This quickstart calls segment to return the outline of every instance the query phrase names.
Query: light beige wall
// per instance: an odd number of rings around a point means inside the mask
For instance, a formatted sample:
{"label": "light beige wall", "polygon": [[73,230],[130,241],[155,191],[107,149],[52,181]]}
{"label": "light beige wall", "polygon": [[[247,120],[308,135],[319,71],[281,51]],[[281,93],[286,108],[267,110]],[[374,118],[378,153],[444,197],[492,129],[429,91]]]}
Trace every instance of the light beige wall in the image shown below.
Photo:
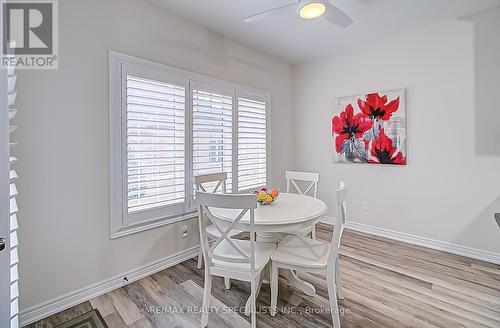
{"label": "light beige wall", "polygon": [[19,110],[16,137],[19,141],[16,153],[20,160],[19,165],[21,264],[21,306],[23,310],[165,257],[197,244],[195,219],[187,222],[193,234],[188,239],[180,239],[180,226],[186,223],[174,224],[113,240],[109,240],[109,164],[108,49],[113,50],[218,78],[270,91],[272,95],[272,145],[274,182],[282,184],[283,172],[292,160],[290,69],[288,65],[216,35],[208,30],[173,15],[144,1],[122,0],[59,0],[59,34],[60,56],[59,69],[54,71],[19,71],[18,84],[19,95],[17,103]]}
{"label": "light beige wall", "polygon": [[[340,180],[344,180],[349,188],[349,219],[359,223],[500,254],[499,231],[493,220],[493,212],[500,212],[500,157],[491,152],[488,157],[478,155],[476,137],[484,138],[486,134],[476,130],[500,127],[498,115],[489,115],[490,122],[475,125],[477,115],[484,115],[484,111],[478,114],[478,96],[487,97],[479,103],[493,105],[488,111],[499,112],[498,97],[499,83],[490,78],[489,92],[475,93],[475,84],[477,63],[485,59],[475,56],[475,39],[475,23],[467,21],[452,21],[412,32],[390,40],[368,41],[360,50],[300,65],[294,68],[295,168],[320,173],[319,197],[327,201],[330,209],[335,208],[334,190]],[[333,164],[331,126],[335,97],[389,89],[407,88],[408,165],[403,167]],[[495,33],[487,32],[492,37],[498,36],[499,11],[494,15],[490,13],[474,18],[479,21],[490,19],[489,24],[483,21],[482,26],[497,26]],[[499,55],[488,63],[492,71],[499,70]],[[491,147],[498,147],[500,140],[487,139]],[[361,211],[362,201],[368,201],[368,212]],[[487,42],[480,45],[484,49],[489,47]],[[477,33],[485,32],[480,28]]]}

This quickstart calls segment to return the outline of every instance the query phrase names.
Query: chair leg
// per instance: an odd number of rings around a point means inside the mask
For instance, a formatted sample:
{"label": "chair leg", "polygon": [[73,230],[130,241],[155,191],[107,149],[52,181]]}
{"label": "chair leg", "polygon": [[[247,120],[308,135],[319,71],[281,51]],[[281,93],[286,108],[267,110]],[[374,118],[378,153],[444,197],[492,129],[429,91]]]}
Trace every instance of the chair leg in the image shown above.
{"label": "chair leg", "polygon": [[264,280],[264,276],[261,272],[256,280],[257,280],[258,284],[257,282],[256,295],[256,297],[257,299],[260,292],[263,280]]}
{"label": "chair leg", "polygon": [[337,288],[337,293],[338,299],[343,300],[344,298],[342,286],[342,280],[339,266],[339,262],[338,259],[337,259],[335,267],[335,280]]}
{"label": "chair leg", "polygon": [[258,279],[260,279],[260,277],[256,277],[258,278],[256,279],[256,281],[251,282],[251,324],[252,328],[256,328],[256,301],[257,289]]}
{"label": "chair leg", "polygon": [[316,240],[316,225],[313,225],[312,228],[311,236],[313,240]]}
{"label": "chair leg", "polygon": [[212,281],[212,277],[208,272],[208,270],[205,270],[205,278],[204,287],[203,300],[203,304],[201,322],[201,327],[203,328],[207,326],[208,324],[209,313],[211,294]]}
{"label": "chair leg", "polygon": [[272,260],[270,284],[271,290],[271,316],[275,316],[277,311],[278,288],[278,266],[277,262],[273,261]]}
{"label": "chair leg", "polygon": [[328,293],[330,305],[332,320],[333,324],[333,328],[341,328],[340,323],[339,309],[338,306],[336,286],[334,275],[334,272],[328,271],[327,272],[327,281]]}
{"label": "chair leg", "polygon": [[201,250],[201,246],[198,254],[197,265],[197,269],[201,269],[203,265],[203,255]]}
{"label": "chair leg", "polygon": [[230,278],[226,278],[225,276],[224,281],[225,287],[228,291],[231,287],[231,282]]}

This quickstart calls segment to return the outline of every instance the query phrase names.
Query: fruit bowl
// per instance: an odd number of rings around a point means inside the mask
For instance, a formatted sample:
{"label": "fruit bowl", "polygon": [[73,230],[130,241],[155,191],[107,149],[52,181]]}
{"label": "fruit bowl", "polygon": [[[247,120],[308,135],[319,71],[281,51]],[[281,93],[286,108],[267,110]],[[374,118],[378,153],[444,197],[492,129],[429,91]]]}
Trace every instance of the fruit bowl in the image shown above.
{"label": "fruit bowl", "polygon": [[279,190],[276,188],[271,189],[269,192],[267,188],[263,188],[260,190],[256,190],[252,193],[256,194],[257,200],[257,202],[261,205],[268,205],[273,203],[279,196]]}

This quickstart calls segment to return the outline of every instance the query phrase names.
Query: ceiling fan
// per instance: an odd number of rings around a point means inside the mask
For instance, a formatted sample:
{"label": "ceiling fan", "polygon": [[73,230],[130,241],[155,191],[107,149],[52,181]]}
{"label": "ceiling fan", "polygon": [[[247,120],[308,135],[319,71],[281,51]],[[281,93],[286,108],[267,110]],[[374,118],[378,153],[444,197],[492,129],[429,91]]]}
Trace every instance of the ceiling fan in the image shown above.
{"label": "ceiling fan", "polygon": [[333,0],[300,0],[293,3],[270,9],[264,11],[245,18],[243,20],[244,22],[249,23],[264,19],[288,10],[296,6],[296,11],[298,16],[304,19],[309,19],[322,18],[335,25],[342,27],[347,27],[353,23],[353,19],[342,10],[332,4]]}

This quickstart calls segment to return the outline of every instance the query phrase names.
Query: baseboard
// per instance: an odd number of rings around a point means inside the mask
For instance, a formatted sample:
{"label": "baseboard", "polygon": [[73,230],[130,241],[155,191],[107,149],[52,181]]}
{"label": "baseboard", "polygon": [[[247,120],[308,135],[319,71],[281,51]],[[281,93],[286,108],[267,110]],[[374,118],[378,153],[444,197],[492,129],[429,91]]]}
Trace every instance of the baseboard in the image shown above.
{"label": "baseboard", "polygon": [[[414,245],[430,248],[431,249],[443,251],[495,264],[500,264],[500,254],[472,248],[427,238],[390,230],[367,225],[350,221],[352,222],[346,222],[345,228],[390,239],[408,243]],[[321,222],[332,225],[335,223],[335,219],[331,217],[325,217]]]}
{"label": "baseboard", "polygon": [[[165,258],[130,271],[70,293],[66,294],[44,303],[32,307],[20,312],[20,325],[21,327],[32,323],[69,308],[123,286],[180,263],[197,256],[200,247],[196,246]],[[127,277],[127,282],[123,279]]]}

